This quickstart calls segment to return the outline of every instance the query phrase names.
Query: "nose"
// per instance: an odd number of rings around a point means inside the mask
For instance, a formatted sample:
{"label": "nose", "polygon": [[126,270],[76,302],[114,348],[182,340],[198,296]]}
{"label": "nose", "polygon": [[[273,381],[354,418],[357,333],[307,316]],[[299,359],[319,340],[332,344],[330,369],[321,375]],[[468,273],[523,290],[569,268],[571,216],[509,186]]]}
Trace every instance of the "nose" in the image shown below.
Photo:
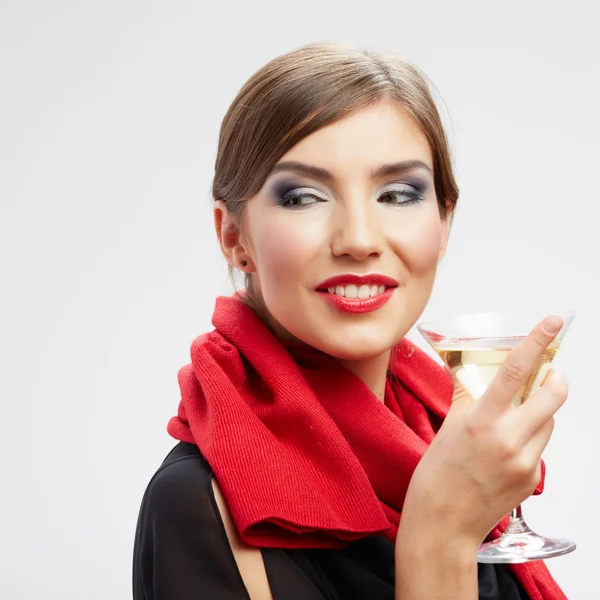
{"label": "nose", "polygon": [[370,257],[381,256],[383,243],[383,233],[376,212],[376,206],[372,206],[362,197],[346,203],[339,202],[333,215],[332,241],[331,246],[333,255],[338,257],[347,256],[359,261],[363,261]]}

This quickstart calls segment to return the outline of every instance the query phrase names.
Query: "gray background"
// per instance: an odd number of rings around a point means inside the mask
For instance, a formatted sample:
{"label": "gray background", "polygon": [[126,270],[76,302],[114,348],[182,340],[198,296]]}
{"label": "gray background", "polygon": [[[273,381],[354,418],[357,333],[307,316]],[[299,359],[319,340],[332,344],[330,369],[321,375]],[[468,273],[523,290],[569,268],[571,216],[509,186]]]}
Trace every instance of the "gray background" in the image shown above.
{"label": "gray background", "polygon": [[353,41],[379,51],[393,51],[423,68],[439,89],[455,153],[461,199],[450,246],[425,317],[444,312],[547,305],[580,310],[557,360],[571,379],[570,399],[558,416],[555,434],[544,456],[548,464],[547,491],[524,505],[529,523],[543,534],[573,537],[579,545],[577,552],[547,563],[571,599],[598,599],[598,410],[597,351],[600,334],[598,278],[598,162],[600,155],[597,2],[370,2],[352,7],[348,2],[264,2],[231,3],[112,1],[0,1],[0,132],[1,398],[0,595],[3,599],[113,599],[130,597],[132,540],[141,497],[150,478],[174,442],[164,431],[178,404],[177,370],[189,361],[190,341],[209,327],[215,294],[232,290],[212,230],[209,190],[221,118],[242,83],[268,60],[301,44],[321,40]]}

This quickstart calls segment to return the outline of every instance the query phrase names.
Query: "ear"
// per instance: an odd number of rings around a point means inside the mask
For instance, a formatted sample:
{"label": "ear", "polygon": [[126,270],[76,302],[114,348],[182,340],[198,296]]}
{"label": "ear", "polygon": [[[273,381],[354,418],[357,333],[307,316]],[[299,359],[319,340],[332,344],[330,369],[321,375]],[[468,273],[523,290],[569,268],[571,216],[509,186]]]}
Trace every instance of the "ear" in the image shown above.
{"label": "ear", "polygon": [[442,236],[438,262],[442,260],[445,255],[447,248],[449,235],[450,225],[453,216],[452,203],[450,200],[446,200],[446,217],[442,221]]}
{"label": "ear", "polygon": [[[220,200],[215,200],[213,214],[215,228],[221,249],[225,258],[230,265],[236,268],[246,271],[255,271],[254,264],[250,258],[241,240],[238,229],[235,225],[233,216],[229,211],[224,201]],[[242,260],[248,264],[241,266]]]}

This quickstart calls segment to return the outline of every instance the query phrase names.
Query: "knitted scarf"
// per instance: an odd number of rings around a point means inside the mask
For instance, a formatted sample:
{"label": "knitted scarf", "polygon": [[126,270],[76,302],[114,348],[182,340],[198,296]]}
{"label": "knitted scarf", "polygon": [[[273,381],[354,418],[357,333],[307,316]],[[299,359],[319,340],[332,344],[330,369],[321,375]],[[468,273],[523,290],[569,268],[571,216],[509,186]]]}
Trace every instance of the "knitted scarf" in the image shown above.
{"label": "knitted scarf", "polygon": [[[218,297],[212,320],[215,330],[196,338],[191,345],[191,362],[177,373],[182,396],[177,415],[170,420],[167,431],[176,439],[197,445],[213,470],[243,541],[257,547],[304,548],[340,548],[357,539],[379,533],[394,541],[411,475],[443,421],[451,401],[453,388],[449,377],[435,361],[405,338],[393,349],[383,402],[356,376],[329,356],[308,347],[287,347],[274,336],[258,315],[237,297]],[[541,561],[511,566],[532,600],[567,600]],[[507,524],[506,518],[487,538],[496,538]],[[541,494],[544,479],[535,491]]]}

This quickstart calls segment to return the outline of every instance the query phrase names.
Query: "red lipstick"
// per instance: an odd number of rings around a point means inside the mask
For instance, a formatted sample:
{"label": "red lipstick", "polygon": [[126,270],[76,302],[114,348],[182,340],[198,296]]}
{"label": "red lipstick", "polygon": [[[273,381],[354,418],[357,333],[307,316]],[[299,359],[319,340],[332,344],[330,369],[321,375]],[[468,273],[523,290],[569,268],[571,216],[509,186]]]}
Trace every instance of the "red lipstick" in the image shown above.
{"label": "red lipstick", "polygon": [[[344,312],[356,314],[375,311],[386,303],[390,298],[395,288],[399,285],[397,281],[389,277],[377,274],[362,275],[346,274],[333,277],[326,280],[317,286],[316,290],[323,299],[335,307]],[[384,291],[373,296],[363,299],[347,297],[328,292],[328,288],[334,288],[338,286],[346,286],[352,284],[357,286],[366,285],[372,286],[376,285],[380,287],[385,286]]]}

